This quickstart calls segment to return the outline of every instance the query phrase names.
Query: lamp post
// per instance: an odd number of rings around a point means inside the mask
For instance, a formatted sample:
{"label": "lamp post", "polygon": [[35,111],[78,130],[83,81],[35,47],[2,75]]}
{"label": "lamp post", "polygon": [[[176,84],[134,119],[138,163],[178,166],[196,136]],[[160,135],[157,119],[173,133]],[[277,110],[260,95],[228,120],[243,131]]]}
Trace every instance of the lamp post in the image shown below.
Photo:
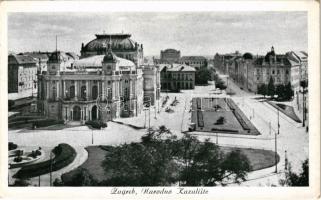
{"label": "lamp post", "polygon": [[52,186],[52,151],[50,151],[50,186]]}
{"label": "lamp post", "polygon": [[279,110],[277,110],[277,124],[278,128],[277,126],[278,130],[277,128],[277,134],[275,131],[275,173],[277,173],[277,135],[279,135],[279,130],[280,126],[279,121]]}

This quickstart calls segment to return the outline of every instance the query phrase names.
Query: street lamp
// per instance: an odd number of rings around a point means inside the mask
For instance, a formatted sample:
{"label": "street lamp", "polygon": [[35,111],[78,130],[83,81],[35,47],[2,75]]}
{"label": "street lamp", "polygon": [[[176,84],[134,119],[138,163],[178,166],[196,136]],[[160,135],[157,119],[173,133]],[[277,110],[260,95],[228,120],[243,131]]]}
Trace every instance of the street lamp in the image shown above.
{"label": "street lamp", "polygon": [[279,121],[279,110],[277,110],[277,124],[278,128],[277,126],[278,130],[277,128],[277,134],[275,131],[275,173],[277,173],[277,135],[279,135],[279,130],[280,126]]}

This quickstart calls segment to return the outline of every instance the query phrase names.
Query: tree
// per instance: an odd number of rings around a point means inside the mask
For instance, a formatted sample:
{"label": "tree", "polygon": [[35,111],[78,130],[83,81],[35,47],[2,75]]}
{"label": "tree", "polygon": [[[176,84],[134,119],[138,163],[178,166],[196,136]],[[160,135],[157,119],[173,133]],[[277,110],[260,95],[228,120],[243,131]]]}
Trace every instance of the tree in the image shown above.
{"label": "tree", "polygon": [[213,77],[213,79],[215,82],[215,87],[220,89],[223,90],[227,88],[227,87],[224,82],[218,75],[218,74],[215,73]]}
{"label": "tree", "polygon": [[263,95],[264,97],[264,99],[267,94],[267,88],[266,84],[261,84],[258,86],[257,93]]}
{"label": "tree", "polygon": [[285,175],[285,179],[280,180],[280,184],[282,185],[289,186],[309,186],[309,161],[307,158],[302,164],[302,169],[300,174],[293,173],[290,165],[288,171],[286,171]]}
{"label": "tree", "polygon": [[105,186],[169,186],[178,182],[182,185],[189,186],[203,186],[224,185],[227,181],[232,180],[237,183],[245,179],[247,173],[250,169],[249,161],[246,156],[237,151],[233,151],[227,154],[223,154],[219,147],[208,140],[201,142],[195,137],[185,133],[182,138],[178,139],[165,126],[161,126],[157,129],[149,129],[146,135],[142,137],[142,142],[138,143],[125,144],[120,146],[110,147],[102,164],[104,168],[106,176],[105,180],[98,185]]}
{"label": "tree", "polygon": [[198,85],[202,85],[207,84],[210,79],[211,81],[211,74],[212,72],[206,68],[202,68],[198,70],[197,70],[195,74],[195,84]]}
{"label": "tree", "polygon": [[278,99],[283,100],[284,99],[286,94],[285,93],[285,88],[283,84],[280,84],[276,86],[276,88],[275,92],[278,97]]}
{"label": "tree", "polygon": [[174,141],[176,138],[165,126],[161,126],[158,130],[149,129],[147,135],[142,137],[142,143],[136,143],[126,144],[113,148],[113,150],[109,151],[103,163],[105,171],[110,176],[101,184],[107,186],[158,186],[156,185],[168,186],[177,181],[176,175],[177,173],[177,163],[173,162],[173,157],[177,155],[178,150],[174,147],[177,146]]}
{"label": "tree", "polygon": [[220,149],[216,144],[212,143],[207,140],[203,143],[199,141],[193,136],[186,136],[183,138],[184,150],[184,160],[185,166],[181,173],[180,180],[184,186],[208,186],[225,185],[227,181],[233,180],[231,181],[238,183],[243,180],[244,181],[247,174],[251,169],[249,162],[246,156],[240,153],[240,151],[233,151],[224,156],[224,155]]}
{"label": "tree", "polygon": [[275,93],[275,90],[274,81],[271,75],[267,88],[267,95],[271,96],[272,99]]}
{"label": "tree", "polygon": [[285,85],[285,90],[284,88],[285,92],[285,99],[288,100],[292,99],[292,98],[294,94],[294,90],[293,92],[292,87],[290,81],[289,83]]}
{"label": "tree", "polygon": [[98,184],[98,183],[93,177],[87,169],[81,168],[79,170],[75,171],[75,172],[71,177],[69,180],[64,179],[61,181],[57,179],[54,182],[54,186],[97,186]]}

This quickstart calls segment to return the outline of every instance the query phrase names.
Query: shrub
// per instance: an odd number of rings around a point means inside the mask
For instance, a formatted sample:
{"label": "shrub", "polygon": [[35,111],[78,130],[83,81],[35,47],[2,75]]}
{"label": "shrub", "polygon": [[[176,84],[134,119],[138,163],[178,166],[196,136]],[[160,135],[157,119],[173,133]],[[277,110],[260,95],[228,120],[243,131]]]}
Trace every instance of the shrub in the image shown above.
{"label": "shrub", "polygon": [[21,162],[22,161],[22,157],[20,156],[18,156],[14,158],[14,162]]}
{"label": "shrub", "polygon": [[12,142],[9,142],[8,145],[8,149],[9,151],[12,150],[16,149],[18,145]]}
{"label": "shrub", "polygon": [[15,180],[14,184],[10,186],[14,186],[18,187],[23,186],[24,187],[30,185],[30,184],[27,180],[21,179],[17,179],[19,180]]}
{"label": "shrub", "polygon": [[107,123],[103,122],[99,120],[92,121],[90,120],[91,121],[86,121],[85,124],[92,127],[92,128],[99,129],[107,127]]}
{"label": "shrub", "polygon": [[221,125],[225,123],[225,118],[221,116],[221,117],[218,118],[215,124],[216,125]]}
{"label": "shrub", "polygon": [[75,159],[76,155],[74,148],[67,144],[62,143],[64,144],[60,144],[54,148],[52,152],[56,155],[55,156],[52,160],[47,160],[43,162],[32,164],[34,165],[28,165],[21,168],[14,176],[14,178],[28,178],[37,176],[48,173],[50,172],[50,168],[52,168],[52,171],[56,171],[65,167],[71,163]]}
{"label": "shrub", "polygon": [[36,158],[36,157],[41,155],[41,151],[37,150],[36,151],[32,151],[28,156],[29,157]]}
{"label": "shrub", "polygon": [[45,127],[58,124],[64,124],[64,121],[63,120],[47,119],[43,119],[45,120],[40,120],[33,122],[33,127]]}

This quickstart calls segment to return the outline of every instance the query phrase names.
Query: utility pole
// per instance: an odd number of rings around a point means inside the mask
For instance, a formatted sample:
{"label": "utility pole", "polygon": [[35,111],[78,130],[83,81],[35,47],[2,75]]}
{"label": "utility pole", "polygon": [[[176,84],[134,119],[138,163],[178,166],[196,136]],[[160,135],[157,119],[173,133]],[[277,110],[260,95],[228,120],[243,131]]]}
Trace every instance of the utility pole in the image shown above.
{"label": "utility pole", "polygon": [[149,131],[150,129],[150,105],[148,111],[149,109]]}
{"label": "utility pole", "polygon": [[50,186],[52,186],[52,150],[50,153]]}
{"label": "utility pole", "polygon": [[38,177],[38,185],[40,188],[40,174]]}
{"label": "utility pole", "polygon": [[277,134],[275,131],[275,173],[277,173],[277,135],[279,135],[279,130],[280,126],[279,121],[279,110],[277,110],[277,124],[278,128],[277,126],[278,130],[277,128]]}
{"label": "utility pole", "polygon": [[94,144],[94,143],[93,130],[92,128],[92,144]]}
{"label": "utility pole", "polygon": [[305,127],[305,90],[303,86],[303,93],[302,91],[303,97],[302,102],[303,106],[302,104],[303,110],[302,114],[303,112],[303,119],[302,117],[303,121],[302,126]]}
{"label": "utility pole", "polygon": [[216,144],[218,144],[218,133],[216,133]]}
{"label": "utility pole", "polygon": [[145,129],[146,127],[146,108],[144,111],[145,115],[144,126]]}

